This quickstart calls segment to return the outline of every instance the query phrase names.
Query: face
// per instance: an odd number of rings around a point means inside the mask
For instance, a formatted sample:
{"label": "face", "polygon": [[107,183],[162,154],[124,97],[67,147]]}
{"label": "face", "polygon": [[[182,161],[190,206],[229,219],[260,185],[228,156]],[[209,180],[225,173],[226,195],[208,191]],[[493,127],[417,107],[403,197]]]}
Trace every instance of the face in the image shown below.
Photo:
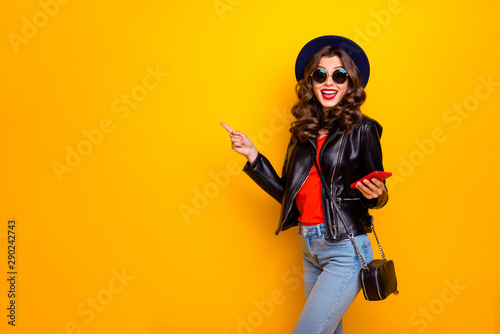
{"label": "face", "polygon": [[339,57],[337,55],[332,57],[322,57],[319,63],[318,68],[326,71],[328,75],[327,80],[322,83],[318,83],[313,80],[313,87],[315,95],[325,111],[337,105],[342,100],[346,93],[348,88],[348,80],[341,84],[336,83],[332,78],[332,74],[335,70],[340,69],[345,70]]}

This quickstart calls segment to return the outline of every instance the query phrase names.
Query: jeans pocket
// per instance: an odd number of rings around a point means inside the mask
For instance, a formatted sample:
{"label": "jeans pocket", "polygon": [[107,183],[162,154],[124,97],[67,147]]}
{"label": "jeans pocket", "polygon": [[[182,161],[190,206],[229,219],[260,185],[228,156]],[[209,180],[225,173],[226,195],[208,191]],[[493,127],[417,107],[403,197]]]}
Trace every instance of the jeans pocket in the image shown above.
{"label": "jeans pocket", "polygon": [[346,239],[340,240],[335,241],[330,238],[327,233],[322,233],[320,237],[323,243],[329,246],[344,247],[349,246],[351,243],[350,239]]}
{"label": "jeans pocket", "polygon": [[369,239],[367,242],[363,243],[363,245],[362,246],[364,259],[366,263],[373,261],[374,257],[371,242]]}

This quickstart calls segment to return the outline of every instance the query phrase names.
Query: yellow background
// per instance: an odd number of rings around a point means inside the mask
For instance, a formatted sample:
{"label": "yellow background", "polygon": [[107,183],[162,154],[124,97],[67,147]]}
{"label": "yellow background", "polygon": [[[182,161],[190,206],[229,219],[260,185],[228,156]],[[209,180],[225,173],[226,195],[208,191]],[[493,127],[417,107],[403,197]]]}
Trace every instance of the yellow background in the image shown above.
{"label": "yellow background", "polygon": [[[295,99],[294,61],[300,49],[309,39],[326,34],[339,34],[358,41],[368,54],[372,70],[363,111],[384,125],[382,140],[385,169],[393,172],[388,206],[373,214],[385,252],[395,262],[401,293],[382,302],[366,302],[360,294],[344,318],[346,333],[494,333],[498,273],[498,163],[500,82],[499,5],[487,0],[438,2],[429,0],[323,1],[208,0],[204,1],[31,1],[3,1],[1,10],[0,169],[0,328],[2,333],[291,333],[303,305],[300,246],[295,229],[274,236],[280,206],[240,171],[246,160],[231,150],[227,133],[218,123],[222,121],[250,135],[279,172],[288,140],[289,111]],[[16,219],[17,246],[16,327],[7,325],[7,221]],[[69,150],[80,150],[80,160],[68,158]],[[69,168],[57,174],[54,166]],[[85,134],[94,133],[92,144]]]}

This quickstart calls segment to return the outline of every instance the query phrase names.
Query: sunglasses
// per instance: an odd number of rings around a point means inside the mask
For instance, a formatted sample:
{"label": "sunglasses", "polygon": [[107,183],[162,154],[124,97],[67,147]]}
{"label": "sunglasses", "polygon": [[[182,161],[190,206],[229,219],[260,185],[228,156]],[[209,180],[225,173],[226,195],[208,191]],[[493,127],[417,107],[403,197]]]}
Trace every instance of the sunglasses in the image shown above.
{"label": "sunglasses", "polygon": [[[326,81],[328,77],[328,73],[325,70],[321,69],[315,69],[311,74],[312,79],[317,83],[321,84],[322,83]],[[342,84],[347,80],[348,74],[345,70],[341,69],[336,69],[332,74],[332,78],[334,82],[338,84]]]}

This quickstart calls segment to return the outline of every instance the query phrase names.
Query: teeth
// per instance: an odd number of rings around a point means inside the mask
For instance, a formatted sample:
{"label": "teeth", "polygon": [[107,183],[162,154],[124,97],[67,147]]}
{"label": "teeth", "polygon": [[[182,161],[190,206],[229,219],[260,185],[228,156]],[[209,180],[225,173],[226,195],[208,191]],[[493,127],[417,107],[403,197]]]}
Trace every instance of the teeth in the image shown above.
{"label": "teeth", "polygon": [[332,95],[338,93],[335,91],[322,91],[323,94],[328,95]]}

